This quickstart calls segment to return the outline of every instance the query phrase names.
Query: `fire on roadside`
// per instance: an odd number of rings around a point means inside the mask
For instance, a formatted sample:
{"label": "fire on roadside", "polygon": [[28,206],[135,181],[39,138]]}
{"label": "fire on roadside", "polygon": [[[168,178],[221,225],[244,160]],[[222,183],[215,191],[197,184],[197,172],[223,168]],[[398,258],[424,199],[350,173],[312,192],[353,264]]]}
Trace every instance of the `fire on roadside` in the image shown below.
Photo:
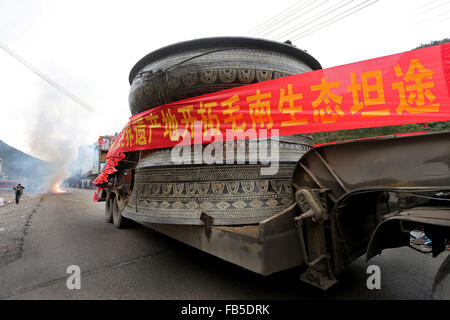
{"label": "fire on roadside", "polygon": [[61,183],[57,183],[53,184],[51,189],[53,193],[62,193],[66,192],[65,190],[61,189],[60,184]]}

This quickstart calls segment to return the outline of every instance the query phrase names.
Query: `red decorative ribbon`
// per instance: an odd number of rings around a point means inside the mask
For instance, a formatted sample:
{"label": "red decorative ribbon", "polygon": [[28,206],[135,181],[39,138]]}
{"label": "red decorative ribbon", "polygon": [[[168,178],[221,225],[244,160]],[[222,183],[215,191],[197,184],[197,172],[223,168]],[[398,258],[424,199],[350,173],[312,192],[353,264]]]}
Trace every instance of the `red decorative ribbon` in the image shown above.
{"label": "red decorative ribbon", "polygon": [[[257,132],[259,138],[259,129],[268,129],[267,135],[275,134],[283,135],[418,123],[442,121],[450,121],[450,96],[449,91],[450,69],[450,43],[430,47],[345,65],[247,85],[171,103],[147,110],[130,118],[128,123],[111,145],[107,157],[119,152],[123,152],[172,147],[178,144],[207,143],[210,137],[220,134],[219,139],[230,140],[237,137],[226,133],[240,134],[251,129]],[[202,141],[195,141],[195,128],[199,128],[199,137],[206,138]]]}
{"label": "red decorative ribbon", "polygon": [[128,123],[112,143],[107,155],[108,162],[104,170],[94,181],[97,186],[108,182],[108,175],[117,171],[116,166],[125,157],[124,152],[171,147],[180,144],[208,143],[208,139],[222,140],[249,139],[244,133],[251,129],[256,133],[265,128],[267,136],[274,134],[283,135],[418,123],[442,121],[450,121],[450,43],[430,47],[345,65],[252,84],[171,103],[147,110],[130,118]]}

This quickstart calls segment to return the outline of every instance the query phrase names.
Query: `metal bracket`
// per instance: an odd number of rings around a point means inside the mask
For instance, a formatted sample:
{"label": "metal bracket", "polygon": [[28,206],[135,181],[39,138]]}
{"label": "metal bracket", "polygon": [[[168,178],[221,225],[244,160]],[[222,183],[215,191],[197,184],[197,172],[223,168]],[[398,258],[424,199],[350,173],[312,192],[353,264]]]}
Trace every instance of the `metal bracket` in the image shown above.
{"label": "metal bracket", "polygon": [[211,227],[214,223],[214,218],[204,212],[202,212],[200,218],[204,223],[205,225],[205,236],[209,239],[211,235]]}
{"label": "metal bracket", "polygon": [[323,290],[326,290],[332,286],[337,283],[337,281],[334,277],[334,276],[327,273],[323,271],[319,271],[312,268],[308,268],[304,273],[300,275],[300,279],[305,282],[315,286]]}
{"label": "metal bracket", "polygon": [[320,199],[320,192],[324,192],[327,190],[316,190],[300,189],[296,191],[295,196],[296,201],[303,214],[298,217],[302,220],[309,218],[314,222],[322,222],[328,219],[326,209],[324,205]]}
{"label": "metal bracket", "polygon": [[139,195],[137,188],[136,189],[136,194],[135,201],[136,199],[135,206],[135,211],[137,214],[138,210],[138,193]]}
{"label": "metal bracket", "polygon": [[318,257],[312,261],[309,260],[309,256],[306,247],[302,227],[302,220],[295,217],[295,223],[297,228],[300,245],[301,253],[303,255],[305,263],[308,267],[306,271],[299,276],[301,280],[317,287],[321,289],[326,290],[337,282],[332,271],[331,263],[329,254],[322,254]]}
{"label": "metal bracket", "polygon": [[[301,253],[308,268],[304,273],[299,276],[301,280],[320,288],[326,290],[337,282],[332,271],[330,255],[326,251],[320,244],[324,239],[322,222],[328,218],[324,206],[319,199],[320,199],[314,191],[305,189],[301,189],[296,192],[295,197],[298,205],[303,212],[300,216],[294,217],[294,221],[297,229]],[[306,247],[305,238],[303,232],[303,222],[309,218],[318,227],[312,227],[311,231],[315,234],[314,241],[315,249],[321,253],[315,259],[311,261]]]}

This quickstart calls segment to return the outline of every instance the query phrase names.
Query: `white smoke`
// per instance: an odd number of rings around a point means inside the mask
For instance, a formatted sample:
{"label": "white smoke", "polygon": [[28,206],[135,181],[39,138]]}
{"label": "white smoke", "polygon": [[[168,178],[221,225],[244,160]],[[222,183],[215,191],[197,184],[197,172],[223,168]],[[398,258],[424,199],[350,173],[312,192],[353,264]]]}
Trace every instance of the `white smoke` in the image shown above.
{"label": "white smoke", "polygon": [[69,167],[72,161],[76,159],[78,146],[86,141],[89,136],[85,134],[90,131],[89,125],[92,114],[86,111],[63,95],[56,92],[51,92],[48,88],[42,91],[36,102],[35,115],[35,120],[33,124],[26,133],[28,138],[30,153],[50,163],[50,168],[47,176],[41,181],[39,181],[39,189],[44,192],[51,191],[56,184],[61,184],[64,179],[70,176],[70,172]]}

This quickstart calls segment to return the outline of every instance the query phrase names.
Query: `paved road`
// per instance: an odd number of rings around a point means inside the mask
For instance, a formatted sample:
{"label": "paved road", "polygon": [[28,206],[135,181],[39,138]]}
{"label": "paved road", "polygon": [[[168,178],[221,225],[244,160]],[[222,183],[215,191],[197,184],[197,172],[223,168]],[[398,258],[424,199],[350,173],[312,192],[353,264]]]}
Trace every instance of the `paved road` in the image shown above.
{"label": "paved road", "polygon": [[[343,274],[341,281],[327,292],[323,292],[297,280],[298,270],[294,269],[267,277],[263,277],[178,242],[142,226],[130,229],[119,230],[104,222],[103,203],[92,203],[93,193],[83,190],[75,190],[62,194],[45,195],[45,200],[25,203],[22,208],[9,207],[25,218],[22,229],[17,234],[19,248],[14,259],[0,260],[0,298],[5,299],[306,299],[429,299],[433,277],[444,257],[444,253],[435,259],[408,248],[387,250],[372,260],[369,264],[377,264],[381,269],[381,290],[370,291],[366,287],[366,265],[361,257]],[[66,284],[67,276],[66,269],[69,265],[79,265],[82,273],[80,290],[68,290]],[[0,241],[5,239],[0,232]],[[0,226],[4,217],[0,216]]]}

